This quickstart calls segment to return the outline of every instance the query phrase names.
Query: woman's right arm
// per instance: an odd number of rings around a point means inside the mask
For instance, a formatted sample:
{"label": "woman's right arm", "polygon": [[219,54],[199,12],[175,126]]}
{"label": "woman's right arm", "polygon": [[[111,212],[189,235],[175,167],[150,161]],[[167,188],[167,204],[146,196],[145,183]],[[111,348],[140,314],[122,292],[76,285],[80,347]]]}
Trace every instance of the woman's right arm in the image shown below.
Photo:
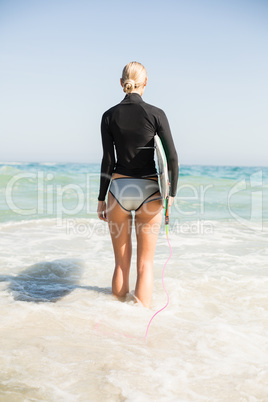
{"label": "woman's right arm", "polygon": [[[169,179],[170,181],[170,190],[169,194],[171,198],[176,196],[179,173],[178,157],[172,136],[168,120],[163,110],[159,109],[158,120],[157,134],[158,134],[161,140],[167,159]],[[170,201],[173,202],[173,200]]]}

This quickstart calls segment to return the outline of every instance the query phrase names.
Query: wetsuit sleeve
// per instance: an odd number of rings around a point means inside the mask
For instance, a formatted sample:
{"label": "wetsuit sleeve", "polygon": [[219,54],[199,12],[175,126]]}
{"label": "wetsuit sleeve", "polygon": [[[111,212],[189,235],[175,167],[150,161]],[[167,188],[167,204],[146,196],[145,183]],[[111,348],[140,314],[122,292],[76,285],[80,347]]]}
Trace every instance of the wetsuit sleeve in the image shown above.
{"label": "wetsuit sleeve", "polygon": [[114,169],[115,163],[115,158],[113,138],[111,133],[109,127],[107,120],[107,116],[104,114],[101,121],[101,134],[102,138],[103,156],[101,165],[101,169],[100,186],[98,200],[100,201],[104,201],[107,192],[111,177],[111,175]]}
{"label": "wetsuit sleeve", "polygon": [[176,196],[179,173],[178,158],[174,143],[171,132],[168,120],[164,112],[160,108],[159,110],[160,112],[158,117],[157,132],[162,142],[165,153],[167,158],[168,170],[170,185],[170,189],[169,194],[172,198]]}

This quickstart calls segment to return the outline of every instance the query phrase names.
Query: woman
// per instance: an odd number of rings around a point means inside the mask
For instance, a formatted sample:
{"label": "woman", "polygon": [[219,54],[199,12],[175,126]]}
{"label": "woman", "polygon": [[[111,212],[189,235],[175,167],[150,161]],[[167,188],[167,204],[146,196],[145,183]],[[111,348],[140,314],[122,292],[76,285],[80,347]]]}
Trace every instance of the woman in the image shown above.
{"label": "woman", "polygon": [[[134,222],[137,241],[137,278],[135,290],[135,297],[146,307],[150,306],[153,287],[153,260],[162,217],[162,204],[154,158],[154,134],[158,134],[162,142],[167,158],[170,183],[170,190],[169,205],[172,205],[176,193],[178,177],[178,159],[167,118],[162,110],[144,102],[142,97],[147,81],[147,74],[144,66],[137,62],[131,62],[124,67],[120,82],[126,95],[122,102],[106,111],[102,117],[101,128],[103,151],[100,186],[98,201],[98,217],[108,223],[114,250],[115,260],[115,268],[112,281],[112,293],[118,297],[124,297],[129,291],[129,277],[132,249],[131,239],[132,223],[132,215],[131,211],[135,211]],[[109,187],[107,206],[105,199]],[[114,146],[116,151],[116,161],[115,157]]]}

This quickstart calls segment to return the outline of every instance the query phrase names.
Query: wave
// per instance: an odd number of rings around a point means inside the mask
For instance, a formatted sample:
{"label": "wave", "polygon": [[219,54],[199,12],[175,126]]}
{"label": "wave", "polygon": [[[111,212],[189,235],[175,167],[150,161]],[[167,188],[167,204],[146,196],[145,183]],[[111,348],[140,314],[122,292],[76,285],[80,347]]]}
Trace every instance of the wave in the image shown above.
{"label": "wave", "polygon": [[9,165],[5,165],[0,167],[0,175],[11,176],[12,176],[18,173],[21,173],[21,170],[17,168],[13,167]]}

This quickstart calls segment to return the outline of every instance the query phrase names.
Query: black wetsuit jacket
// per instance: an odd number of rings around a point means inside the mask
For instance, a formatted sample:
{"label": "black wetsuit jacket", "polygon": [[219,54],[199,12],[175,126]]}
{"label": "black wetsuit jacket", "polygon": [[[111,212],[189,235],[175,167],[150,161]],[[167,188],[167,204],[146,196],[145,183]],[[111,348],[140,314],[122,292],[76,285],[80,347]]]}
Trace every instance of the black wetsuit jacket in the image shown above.
{"label": "black wetsuit jacket", "polygon": [[[154,158],[154,136],[157,132],[161,140],[166,154],[168,166],[170,185],[170,196],[174,197],[176,194],[179,171],[178,166],[178,158],[167,118],[163,110],[149,104],[145,103],[140,95],[136,93],[132,93],[126,95],[122,102],[111,108],[102,115],[101,128],[103,151],[103,157],[101,167],[101,176],[98,200],[103,201],[106,195],[110,181],[111,175],[115,172],[124,175],[135,177],[155,176],[157,173]],[[148,147],[148,149],[138,149],[141,147]],[[116,153],[117,161],[115,161],[115,149]]]}

